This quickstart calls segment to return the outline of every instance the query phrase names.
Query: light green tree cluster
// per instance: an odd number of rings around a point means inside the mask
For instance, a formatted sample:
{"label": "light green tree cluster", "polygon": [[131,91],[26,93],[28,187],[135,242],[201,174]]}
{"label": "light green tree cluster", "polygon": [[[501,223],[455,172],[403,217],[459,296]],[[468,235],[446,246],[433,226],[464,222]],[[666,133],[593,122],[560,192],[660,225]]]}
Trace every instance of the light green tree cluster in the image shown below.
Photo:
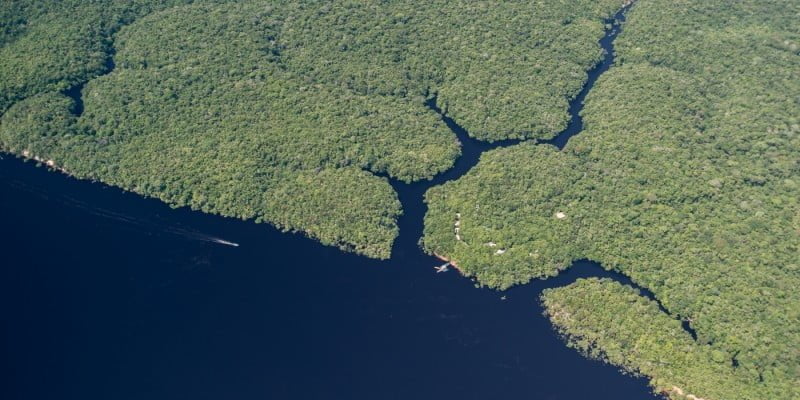
{"label": "light green tree cluster", "polygon": [[592,278],[580,280],[566,287],[545,290],[541,296],[545,312],[566,339],[568,344],[590,357],[621,366],[627,373],[655,377],[650,382],[655,392],[664,394],[676,400],[723,399],[765,399],[798,398],[800,391],[786,379],[783,386],[752,382],[744,372],[736,367],[727,354],[710,346],[696,343],[689,334],[682,329],[681,323],[660,311],[658,305],[642,296],[634,289],[610,280]]}
{"label": "light green tree cluster", "polygon": [[[437,114],[424,104],[435,95],[447,112],[481,138],[550,137],[565,125],[567,101],[579,91],[589,69],[602,55],[596,40],[603,34],[603,20],[622,4],[620,0],[558,2],[388,1],[133,1],[27,1],[3,2],[0,9],[0,149],[46,161],[78,177],[95,179],[173,204],[228,216],[266,221],[287,230],[299,230],[326,243],[373,257],[387,258],[397,233],[396,218],[402,210],[396,196],[384,175],[407,182],[426,179],[449,168],[460,153],[459,143]],[[83,83],[81,105],[62,93]]]}
{"label": "light green tree cluster", "polygon": [[602,52],[597,43],[604,33],[603,21],[620,8],[622,0],[533,2],[516,0],[503,2],[435,0],[431,1],[345,2],[337,3],[306,1],[294,3],[282,33],[287,66],[308,79],[326,82],[364,94],[392,95],[405,97],[438,94],[439,105],[473,136],[485,140],[516,138],[550,138],[565,128],[569,119],[567,101],[577,95],[586,80],[586,72],[602,58]]}
{"label": "light green tree cluster", "polygon": [[112,48],[112,34],[122,26],[143,15],[178,4],[186,3],[190,0],[147,1],[109,0],[13,0],[0,3],[0,114],[17,101],[49,91],[61,91],[84,82],[107,71]]}
{"label": "light green tree cluster", "polygon": [[[602,76],[587,98],[583,114],[586,130],[571,140],[564,152],[525,144],[484,154],[478,166],[461,179],[429,190],[424,245],[428,251],[456,261],[460,269],[489,286],[502,288],[555,274],[576,259],[589,258],[621,272],[652,291],[674,316],[688,320],[698,334],[698,342],[730,360],[737,359],[736,376],[775,396],[759,397],[759,389],[722,399],[795,399],[798,393],[784,389],[800,386],[800,293],[794,289],[800,285],[800,111],[800,27],[795,21],[800,5],[778,1],[680,1],[652,0],[638,2],[628,15],[628,23],[616,43],[619,63]],[[696,396],[710,399],[700,388],[687,387]],[[643,371],[658,380],[664,369]],[[621,358],[613,359],[615,364],[634,365]]]}

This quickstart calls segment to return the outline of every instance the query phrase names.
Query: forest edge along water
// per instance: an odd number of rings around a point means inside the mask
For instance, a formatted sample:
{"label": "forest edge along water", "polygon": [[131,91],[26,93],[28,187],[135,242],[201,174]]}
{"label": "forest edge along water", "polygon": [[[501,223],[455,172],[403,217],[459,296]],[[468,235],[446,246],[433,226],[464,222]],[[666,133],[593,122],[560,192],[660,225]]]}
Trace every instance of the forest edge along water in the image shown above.
{"label": "forest edge along water", "polygon": [[[419,240],[422,236],[424,215],[427,210],[424,200],[424,194],[430,188],[459,178],[467,173],[479,162],[481,154],[494,149],[518,144],[526,140],[510,139],[488,142],[472,138],[467,131],[451,118],[437,104],[437,98],[435,94],[425,104],[440,116],[445,124],[457,137],[461,145],[461,155],[456,161],[453,167],[439,174],[430,180],[408,183],[392,178],[385,174],[378,174],[389,180],[402,204],[403,214],[398,222],[400,234],[394,244],[392,252],[393,256],[419,250]],[[622,30],[627,11],[634,5],[635,0],[626,3],[615,15],[604,21],[608,29],[598,43],[604,52],[603,59],[588,71],[586,83],[569,104],[570,121],[567,127],[551,139],[536,143],[554,146],[562,151],[571,138],[583,131],[583,120],[581,114],[586,96],[594,86],[600,76],[613,66],[615,58],[614,41]],[[545,285],[535,285],[538,294],[542,289],[565,286],[572,283],[577,279],[591,277],[612,279],[617,282],[637,289],[639,293],[657,304],[660,310],[668,315],[672,315],[650,290],[635,283],[628,276],[613,270],[604,269],[600,263],[590,260],[580,260],[573,263],[569,269],[580,268],[584,271],[578,276],[573,277],[563,272],[556,278],[548,278]],[[696,341],[697,333],[686,320],[680,320],[682,327]],[[437,255],[433,256],[458,270],[457,262]]]}
{"label": "forest edge along water", "polygon": [[[436,275],[432,267],[442,262],[422,252],[419,245],[426,208],[422,197],[428,188],[462,176],[478,162],[481,152],[520,142],[513,140],[490,143],[474,140],[436,105],[435,97],[428,103],[457,135],[463,152],[452,168],[427,182],[405,183],[389,179],[404,208],[390,261],[377,261],[327,248],[303,237],[243,222],[177,209],[109,187],[34,170],[16,160],[0,160],[3,185],[21,196],[19,201],[4,194],[0,202],[19,231],[3,230],[13,251],[5,257],[10,264],[2,282],[21,286],[3,291],[9,321],[21,322],[14,331],[4,329],[10,362],[19,362],[7,376],[16,377],[18,393],[84,394],[86,398],[170,398],[180,394],[197,398],[220,398],[234,387],[249,399],[265,394],[286,398],[319,398],[323,393],[334,398],[441,398],[445,395],[480,399],[492,395],[551,398],[644,398],[651,395],[644,380],[621,376],[614,367],[584,358],[562,344],[545,318],[534,316],[541,289],[566,285],[583,277],[605,277],[636,288],[653,300],[653,295],[623,275],[582,259],[555,277],[499,292],[476,288],[455,274]],[[561,148],[583,127],[579,115],[583,99],[599,75],[613,64],[613,42],[629,5],[607,22],[613,22],[600,43],[606,53],[603,61],[590,71],[586,85],[570,104],[571,121],[567,129],[546,143]],[[116,240],[133,241],[146,252],[125,252],[118,265],[93,266],[92,261],[119,257]],[[57,312],[50,316],[61,322],[58,331],[44,318],[29,319],[43,309],[67,310],[78,316],[70,322]],[[52,224],[52,234],[30,236],[24,220],[54,219],[31,227]],[[46,387],[36,387],[35,371],[50,377],[54,367],[66,375]],[[34,253],[46,245],[57,248],[52,254],[86,254],[82,259],[52,260],[47,253]],[[186,267],[173,261],[186,256],[196,260],[188,277]],[[48,283],[44,290],[20,278],[29,276]],[[257,287],[264,281],[285,282],[286,288]],[[264,376],[249,376],[258,370],[280,383],[266,385]],[[224,355],[212,351],[221,339],[226,345]],[[63,295],[57,305],[44,300],[50,295]],[[78,223],[90,223],[84,231],[66,234],[72,228],[80,230]],[[81,386],[88,369],[98,375]],[[165,261],[152,260],[142,253],[161,254]],[[434,357],[421,365],[413,354]],[[352,333],[347,326],[379,334]],[[228,373],[206,365],[227,365]],[[16,212],[29,206],[37,215]],[[255,259],[267,264],[248,269]],[[82,84],[70,93],[80,98]],[[253,355],[265,353],[273,357],[265,360]],[[227,246],[203,247],[210,242]],[[227,268],[209,268],[223,263]],[[9,304],[24,304],[15,310]]]}
{"label": "forest edge along water", "polygon": [[[457,137],[461,145],[461,155],[452,168],[436,176],[430,181],[407,183],[386,176],[399,196],[404,212],[399,221],[400,234],[394,245],[392,254],[396,255],[418,250],[419,246],[418,240],[423,235],[423,220],[427,207],[424,203],[424,194],[431,187],[440,185],[459,178],[467,173],[479,162],[481,154],[490,150],[517,144],[524,141],[514,139],[491,142],[482,141],[471,137],[466,130],[447,115],[446,111],[437,106],[435,95],[425,103],[430,109],[439,114],[448,127]],[[599,43],[604,52],[603,59],[589,71],[586,82],[575,98],[570,101],[569,107],[570,121],[568,127],[551,139],[536,143],[542,145],[552,145],[562,151],[570,139],[583,131],[583,121],[581,115],[585,98],[600,76],[611,68],[614,63],[615,55],[613,43],[623,27],[626,13],[635,2],[629,2],[611,18],[605,21],[607,28],[604,36]],[[570,268],[580,268],[587,271],[579,277],[588,277],[607,278],[636,289],[644,296],[658,304],[659,309],[667,314],[672,315],[655,296],[651,291],[635,283],[627,276],[616,271],[604,269],[599,263],[589,260],[581,260],[574,263]],[[554,278],[547,278],[547,285],[536,285],[537,292],[545,288],[559,287],[573,283],[575,278],[554,283]],[[682,328],[696,340],[697,334],[687,321],[681,320]],[[434,255],[438,259],[448,263],[458,270],[457,261]]]}

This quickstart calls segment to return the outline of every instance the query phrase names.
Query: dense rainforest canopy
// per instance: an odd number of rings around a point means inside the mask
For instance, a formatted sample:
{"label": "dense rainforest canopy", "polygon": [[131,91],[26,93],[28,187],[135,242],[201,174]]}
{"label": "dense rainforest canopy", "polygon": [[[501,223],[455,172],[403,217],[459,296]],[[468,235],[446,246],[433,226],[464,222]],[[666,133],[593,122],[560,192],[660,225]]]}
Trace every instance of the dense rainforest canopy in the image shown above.
{"label": "dense rainforest canopy", "polygon": [[438,114],[425,105],[426,99],[437,96],[440,106],[481,139],[550,138],[566,125],[568,100],[576,94],[602,53],[597,41],[603,34],[603,19],[619,8],[621,0],[532,2],[416,1],[116,1],[27,1],[3,2],[0,9],[0,147],[6,151],[40,159],[79,177],[95,179],[181,206],[232,216],[268,221],[284,229],[304,231],[320,241],[374,257],[388,258],[401,205],[383,174],[406,182],[428,178],[450,167],[460,153],[459,143]]}
{"label": "dense rainforest canopy", "polygon": [[[782,0],[640,0],[629,13],[627,26],[616,42],[618,61],[589,94],[584,111],[585,130],[562,151],[533,142],[551,138],[566,126],[568,101],[576,96],[602,52],[597,42],[604,32],[603,20],[621,7],[623,0],[479,1],[363,1],[17,0],[0,3],[0,150],[35,159],[79,177],[98,180],[179,206],[271,223],[283,229],[303,231],[322,242],[373,257],[387,258],[396,235],[400,204],[386,177],[408,182],[427,179],[451,167],[461,150],[455,136],[425,101],[435,97],[440,108],[476,138],[491,141],[515,137],[532,141],[484,154],[478,166],[461,179],[428,191],[424,249],[452,260],[482,284],[498,289],[559,273],[576,259],[590,258],[627,275],[653,292],[663,308],[627,287],[609,281],[589,280],[546,292],[542,300],[552,320],[574,348],[651,378],[655,388],[676,399],[800,399],[800,164],[800,3]],[[697,340],[681,329],[680,319],[697,331]]]}
{"label": "dense rainforest canopy", "polygon": [[[589,258],[630,276],[636,283],[651,290],[671,315],[666,314],[614,283],[585,282],[547,293],[543,299],[555,324],[570,337],[573,345],[611,362],[652,377],[654,385],[677,399],[691,394],[704,399],[800,399],[800,215],[800,24],[800,3],[780,1],[707,1],[641,0],[628,14],[626,28],[616,41],[618,63],[602,76],[588,97],[583,112],[585,131],[571,140],[562,153],[549,146],[523,144],[486,153],[476,167],[461,179],[429,190],[424,245],[428,251],[456,261],[460,269],[488,286],[501,288],[558,273],[576,259]],[[686,320],[697,332],[697,342],[680,330],[675,318]]]}
{"label": "dense rainforest canopy", "polygon": [[592,278],[580,280],[566,287],[545,290],[542,297],[546,313],[556,325],[559,331],[569,338],[569,345],[590,356],[623,366],[630,373],[653,376],[652,384],[658,391],[679,399],[774,399],[789,398],[792,388],[775,385],[754,385],[736,375],[728,354],[711,346],[699,344],[682,328],[681,323],[661,311],[656,303],[643,297],[634,289],[610,280]]}

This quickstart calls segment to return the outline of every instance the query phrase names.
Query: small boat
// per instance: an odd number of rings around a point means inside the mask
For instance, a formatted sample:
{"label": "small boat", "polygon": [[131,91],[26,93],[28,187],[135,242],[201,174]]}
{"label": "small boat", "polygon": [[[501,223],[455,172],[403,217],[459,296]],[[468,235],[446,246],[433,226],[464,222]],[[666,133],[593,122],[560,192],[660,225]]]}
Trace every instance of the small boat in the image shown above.
{"label": "small boat", "polygon": [[436,271],[436,273],[440,273],[449,271],[450,262],[449,264],[449,262],[434,268]]}
{"label": "small boat", "polygon": [[239,247],[239,244],[237,243],[232,242],[221,239],[215,238],[211,240],[216,243],[234,247]]}

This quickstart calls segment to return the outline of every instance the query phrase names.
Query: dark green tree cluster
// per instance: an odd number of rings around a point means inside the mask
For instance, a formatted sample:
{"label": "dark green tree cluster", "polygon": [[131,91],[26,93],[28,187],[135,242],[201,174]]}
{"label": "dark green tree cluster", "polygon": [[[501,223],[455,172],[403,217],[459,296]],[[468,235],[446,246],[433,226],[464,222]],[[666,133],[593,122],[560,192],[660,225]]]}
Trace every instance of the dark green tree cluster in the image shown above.
{"label": "dark green tree cluster", "polygon": [[122,26],[145,14],[181,3],[186,3],[191,0],[145,1],[111,0],[13,0],[0,3],[0,114],[17,101],[48,91],[63,91],[108,71],[110,55],[113,51],[111,35]]}
{"label": "dark green tree cluster", "polygon": [[506,1],[502,2],[433,0],[426,2],[412,1],[324,2],[306,1],[294,3],[281,35],[288,66],[310,80],[325,82],[364,94],[420,96],[436,93],[441,107],[473,136],[485,140],[513,138],[550,138],[566,127],[568,100],[577,95],[586,79],[586,71],[600,60],[603,53],[596,42],[604,35],[603,19],[611,16],[623,4],[621,0],[554,2]]}
{"label": "dark green tree cluster", "polygon": [[566,287],[545,290],[541,298],[546,314],[565,337],[569,346],[575,348],[590,357],[621,366],[628,373],[653,377],[650,382],[655,392],[664,394],[676,400],[721,399],[765,399],[798,398],[800,391],[787,380],[783,381],[784,386],[754,382],[731,362],[729,355],[708,345],[697,344],[682,328],[680,322],[660,311],[657,304],[642,296],[634,289],[610,280],[593,278],[580,280]]}
{"label": "dark green tree cluster", "polygon": [[[784,389],[800,385],[800,265],[800,61],[798,54],[800,28],[794,20],[800,5],[777,1],[648,1],[637,3],[628,16],[628,23],[616,43],[620,62],[603,76],[589,95],[583,113],[586,130],[571,140],[564,153],[525,144],[484,154],[478,166],[460,180],[429,190],[424,245],[428,251],[451,259],[485,285],[501,288],[554,274],[575,259],[590,258],[630,276],[637,283],[652,290],[674,317],[688,320],[697,333],[699,343],[736,362],[736,375],[756,388],[768,387],[773,396],[757,396],[759,390],[718,398],[694,388],[684,388],[703,398],[745,399],[756,398],[793,399],[798,394]],[[644,373],[659,379],[662,369]]]}
{"label": "dark green tree cluster", "polygon": [[[395,220],[401,211],[397,197],[382,174],[408,182],[428,178],[449,168],[461,151],[455,137],[425,101],[436,94],[445,110],[482,138],[550,137],[565,125],[567,100],[575,95],[601,53],[596,41],[603,32],[602,20],[622,4],[619,0],[540,3],[524,2],[313,1],[63,1],[28,1],[5,2],[0,9],[0,137],[0,148],[45,162],[79,177],[98,180],[178,205],[229,216],[267,221],[287,230],[301,230],[325,243],[374,257],[387,258],[397,231]],[[61,93],[84,84],[79,102]]]}

